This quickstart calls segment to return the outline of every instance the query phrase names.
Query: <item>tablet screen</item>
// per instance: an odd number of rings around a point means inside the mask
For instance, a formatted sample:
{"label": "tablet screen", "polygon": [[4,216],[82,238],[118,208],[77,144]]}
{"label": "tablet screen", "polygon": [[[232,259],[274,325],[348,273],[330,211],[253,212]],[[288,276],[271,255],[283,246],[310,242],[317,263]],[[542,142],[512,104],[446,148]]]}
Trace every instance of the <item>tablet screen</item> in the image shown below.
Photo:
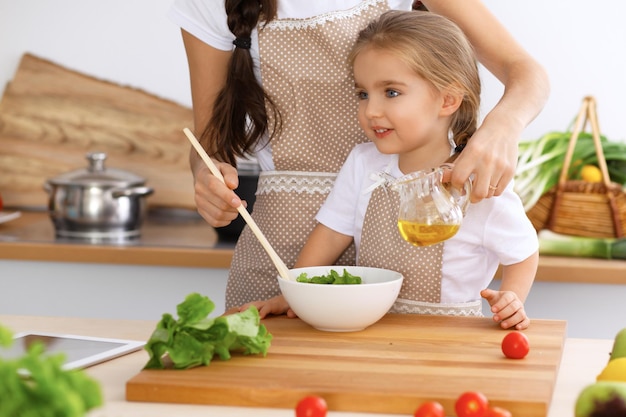
{"label": "tablet screen", "polygon": [[76,335],[27,332],[15,334],[13,345],[8,348],[0,348],[0,357],[6,359],[14,359],[25,355],[30,345],[37,341],[44,344],[46,355],[53,355],[61,353],[65,355],[64,369],[75,369],[87,367],[141,349],[146,342],[107,338],[91,337]]}

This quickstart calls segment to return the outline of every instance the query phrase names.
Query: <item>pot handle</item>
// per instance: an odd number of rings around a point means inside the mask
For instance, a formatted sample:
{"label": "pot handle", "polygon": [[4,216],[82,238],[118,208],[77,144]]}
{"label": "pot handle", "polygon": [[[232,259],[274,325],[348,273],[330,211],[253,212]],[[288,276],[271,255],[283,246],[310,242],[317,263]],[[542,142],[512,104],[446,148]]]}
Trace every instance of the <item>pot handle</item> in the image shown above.
{"label": "pot handle", "polygon": [[112,189],[111,194],[113,198],[127,197],[140,196],[147,196],[153,193],[155,191],[149,187],[132,187],[130,188],[126,188]]}

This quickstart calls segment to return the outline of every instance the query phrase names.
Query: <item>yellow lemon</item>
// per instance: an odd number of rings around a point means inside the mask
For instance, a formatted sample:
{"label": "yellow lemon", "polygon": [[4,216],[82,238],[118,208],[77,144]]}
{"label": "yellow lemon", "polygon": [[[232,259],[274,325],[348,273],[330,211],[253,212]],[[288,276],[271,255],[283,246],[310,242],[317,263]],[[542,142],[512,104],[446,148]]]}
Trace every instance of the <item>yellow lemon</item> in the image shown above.
{"label": "yellow lemon", "polygon": [[602,182],[602,172],[597,166],[593,165],[584,165],[581,170],[581,177],[583,181],[590,182]]}
{"label": "yellow lemon", "polygon": [[596,378],[597,381],[617,381],[626,382],[626,357],[622,357],[610,360],[600,374]]}

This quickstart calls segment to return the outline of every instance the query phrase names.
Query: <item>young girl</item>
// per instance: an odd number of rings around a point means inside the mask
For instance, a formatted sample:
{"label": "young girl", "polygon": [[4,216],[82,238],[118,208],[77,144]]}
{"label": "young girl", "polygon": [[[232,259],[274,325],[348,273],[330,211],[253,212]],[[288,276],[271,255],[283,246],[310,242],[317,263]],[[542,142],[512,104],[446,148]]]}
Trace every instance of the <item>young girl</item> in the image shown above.
{"label": "young girl", "polygon": [[[239,184],[234,157],[253,151],[262,169],[252,216],[278,254],[291,267],[315,225],[315,216],[331,189],[337,173],[354,146],[367,140],[354,117],[358,103],[352,92],[354,85],[347,57],[360,30],[388,9],[410,11],[414,0],[175,0],[169,17],[181,27],[189,68],[195,132],[223,174],[226,184],[214,177],[192,148],[190,156],[197,210],[211,227],[225,226],[237,217],[241,200],[234,191]],[[499,195],[513,176],[520,134],[545,103],[549,89],[545,71],[513,38],[480,0],[423,0],[423,4],[432,13],[446,16],[458,23],[471,41],[483,63],[504,85],[502,97],[486,116],[452,170],[452,182],[460,184],[473,174],[472,201]],[[269,299],[279,293],[275,267],[250,229],[245,227],[236,245],[227,283],[225,304],[227,309],[255,300]],[[339,262],[354,265],[355,247],[349,248]]]}
{"label": "young girl", "polygon": [[[357,264],[398,270],[405,277],[399,297],[391,311],[403,313],[462,315],[481,315],[481,295],[490,303],[494,319],[504,328],[525,329],[530,323],[523,306],[535,276],[538,258],[538,243],[536,233],[525,213],[520,200],[509,184],[500,197],[470,204],[458,233],[447,241],[426,247],[416,247],[402,239],[396,227],[399,199],[396,193],[388,189],[385,178],[396,178],[415,171],[432,169],[454,160],[463,149],[477,129],[480,92],[480,81],[473,50],[460,29],[446,18],[426,12],[388,11],[361,32],[350,55],[358,100],[358,122],[371,142],[357,145],[347,158],[326,201],[317,215],[318,222],[301,252],[295,266],[332,265],[346,248],[354,242],[357,249]],[[293,315],[283,297],[277,296],[265,302],[255,302],[262,315],[287,313]],[[499,291],[486,289],[501,263],[503,276]]]}

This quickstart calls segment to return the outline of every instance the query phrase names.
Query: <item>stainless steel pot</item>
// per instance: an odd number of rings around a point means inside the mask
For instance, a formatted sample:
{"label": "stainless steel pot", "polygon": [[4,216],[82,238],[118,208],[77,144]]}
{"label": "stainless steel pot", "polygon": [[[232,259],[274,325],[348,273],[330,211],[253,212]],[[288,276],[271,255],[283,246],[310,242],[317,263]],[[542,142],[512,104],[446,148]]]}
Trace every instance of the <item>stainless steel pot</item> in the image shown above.
{"label": "stainless steel pot", "polygon": [[87,153],[88,167],[63,174],[46,182],[44,187],[49,194],[49,213],[58,237],[78,238],[92,240],[121,240],[138,237],[147,206],[145,197],[153,193],[153,189],[145,186],[145,180],[137,175],[117,169],[106,168],[104,163],[107,156],[104,152]]}

